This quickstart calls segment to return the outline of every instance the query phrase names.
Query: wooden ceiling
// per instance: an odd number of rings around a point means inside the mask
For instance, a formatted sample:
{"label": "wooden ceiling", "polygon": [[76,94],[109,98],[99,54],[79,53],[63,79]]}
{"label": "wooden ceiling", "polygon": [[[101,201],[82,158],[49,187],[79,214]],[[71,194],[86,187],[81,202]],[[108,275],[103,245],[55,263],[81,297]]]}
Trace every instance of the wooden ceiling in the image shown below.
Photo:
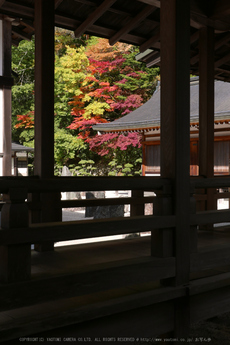
{"label": "wooden ceiling", "polygon": [[[55,0],[55,22],[57,26],[74,31],[77,37],[85,33],[102,37],[108,38],[112,45],[119,41],[140,46],[140,52],[143,52],[150,48],[152,52],[142,59],[149,66],[160,65],[160,0]],[[199,29],[205,26],[212,26],[215,30],[215,77],[221,80],[230,81],[230,0],[191,0],[191,37],[190,41],[191,47],[191,73],[196,75],[198,74],[199,50]],[[34,0],[0,0],[0,14],[12,21],[12,41],[16,46],[21,39],[25,39],[29,40],[34,33]]]}

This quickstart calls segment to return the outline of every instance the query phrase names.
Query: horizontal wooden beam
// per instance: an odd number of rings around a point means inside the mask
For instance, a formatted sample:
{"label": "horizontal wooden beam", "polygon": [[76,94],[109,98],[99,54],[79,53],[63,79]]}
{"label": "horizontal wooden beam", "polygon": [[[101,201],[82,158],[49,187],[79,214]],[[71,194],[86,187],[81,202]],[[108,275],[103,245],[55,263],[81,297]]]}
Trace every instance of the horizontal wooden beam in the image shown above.
{"label": "horizontal wooden beam", "polygon": [[0,76],[0,87],[9,86],[13,86],[14,84],[14,79],[10,77],[2,76]]}
{"label": "horizontal wooden beam", "polygon": [[128,217],[90,220],[59,223],[49,222],[51,223],[34,224],[27,228],[5,230],[1,228],[0,235],[0,241],[1,245],[27,243],[36,243],[50,241],[54,241],[54,242],[71,240],[76,239],[83,239],[95,237],[111,236],[116,235],[151,231],[154,229],[170,228],[175,226],[175,216],[166,216],[162,217],[158,216],[138,216],[129,218]]}
{"label": "horizontal wooden beam", "polygon": [[117,1],[115,0],[104,0],[101,4],[101,5],[97,7],[95,11],[75,30],[75,37],[78,37],[82,35],[91,25],[95,23],[100,16],[104,14],[107,10],[109,8]]}
{"label": "horizontal wooden beam", "polygon": [[228,210],[220,210],[216,211],[211,211],[199,212],[195,214],[191,214],[190,217],[190,224],[193,225],[212,224],[220,223],[225,222],[230,222],[230,211]]}
{"label": "horizontal wooden beam", "polygon": [[9,12],[17,16],[20,16],[32,19],[34,18],[34,9],[33,7],[29,7],[18,4],[14,2],[15,3],[11,3],[7,1],[5,1],[2,6],[2,10]]}
{"label": "horizontal wooden beam", "polygon": [[[153,203],[155,197],[132,198],[125,198],[121,197],[123,198],[115,198],[93,199],[80,199],[66,200],[62,200],[55,205],[56,209],[63,208],[71,208],[99,206],[118,205],[136,205],[149,203]],[[28,202],[27,204],[29,209],[32,210],[40,210],[42,206],[42,204],[39,200],[38,202]],[[4,203],[1,204],[0,202],[0,211]]]}
{"label": "horizontal wooden beam", "polygon": [[226,176],[216,176],[212,178],[208,178],[192,177],[191,180],[191,185],[195,188],[219,188],[230,187],[230,179],[229,175],[224,175]]}
{"label": "horizontal wooden beam", "polygon": [[60,207],[64,208],[75,207],[79,207],[98,206],[119,205],[124,205],[129,204],[134,205],[146,203],[153,203],[155,197],[150,197],[134,198],[136,197],[125,198],[121,197],[123,198],[114,198],[94,199],[73,200],[64,200],[60,202]]}
{"label": "horizontal wooden beam", "polygon": [[83,191],[116,190],[144,190],[144,191],[161,189],[165,186],[170,184],[169,180],[156,177],[84,177],[59,177],[51,179],[44,179],[40,180],[39,178],[24,177],[20,178],[14,177],[0,177],[0,193],[7,193],[10,188],[20,187],[27,188],[28,192],[46,192]]}
{"label": "horizontal wooden beam", "polygon": [[134,28],[141,22],[151,14],[156,9],[152,6],[150,5],[148,6],[147,6],[133,18],[122,28],[114,35],[109,39],[110,46],[111,45],[113,45],[122,38],[125,34],[129,32]]}
{"label": "horizontal wooden beam", "polygon": [[[189,290],[189,294],[190,296],[202,293],[227,286],[229,286],[230,284],[230,273],[223,273],[219,274],[216,274],[213,276],[190,281]],[[192,254],[193,259],[195,257],[195,253],[194,255]]]}

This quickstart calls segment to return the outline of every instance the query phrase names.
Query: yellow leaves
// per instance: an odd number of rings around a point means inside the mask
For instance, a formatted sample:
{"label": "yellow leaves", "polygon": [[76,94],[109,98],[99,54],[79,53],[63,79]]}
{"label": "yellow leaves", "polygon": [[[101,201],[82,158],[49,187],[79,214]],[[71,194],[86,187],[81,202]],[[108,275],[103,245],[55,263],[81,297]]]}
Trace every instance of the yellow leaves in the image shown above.
{"label": "yellow leaves", "polygon": [[79,95],[79,87],[81,82],[86,78],[87,73],[87,67],[89,66],[89,62],[87,57],[85,53],[85,47],[81,47],[76,49],[68,46],[66,48],[66,54],[61,57],[60,59],[56,58],[56,66],[55,70],[56,78],[60,84],[61,81],[65,84],[64,89],[70,93],[74,95]]}
{"label": "yellow leaves", "polygon": [[93,114],[93,116],[98,115],[103,115],[105,110],[110,109],[110,107],[107,103],[103,102],[95,101],[94,102],[89,104],[89,105],[85,107],[85,111],[84,118],[86,119],[90,119]]}

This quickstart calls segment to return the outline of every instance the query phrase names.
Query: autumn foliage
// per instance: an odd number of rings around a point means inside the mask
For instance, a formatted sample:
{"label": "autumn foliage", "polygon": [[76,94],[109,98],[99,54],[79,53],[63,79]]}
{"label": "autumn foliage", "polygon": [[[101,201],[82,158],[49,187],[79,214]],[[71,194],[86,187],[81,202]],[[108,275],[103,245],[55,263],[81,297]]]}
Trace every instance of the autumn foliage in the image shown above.
{"label": "autumn foliage", "polygon": [[[137,133],[120,134],[116,133],[108,133],[100,135],[93,129],[94,125],[113,121],[131,112],[146,102],[151,96],[155,88],[157,72],[147,69],[135,60],[136,49],[124,43],[118,43],[111,47],[106,39],[96,39],[88,45],[86,41],[69,44],[73,38],[63,36],[63,32],[56,34],[55,49],[56,53],[55,62],[55,130],[61,135],[55,136],[63,141],[68,135],[68,144],[61,143],[62,147],[70,144],[72,137],[80,141],[74,146],[75,153],[80,146],[79,142],[81,141],[85,151],[87,146],[91,153],[104,158],[119,156],[116,152],[129,152],[131,148],[139,150],[141,146],[141,136]],[[18,115],[15,127],[29,129],[34,127],[34,112],[30,111],[25,115]],[[82,157],[80,152],[77,157]]]}
{"label": "autumn foliage", "polygon": [[[131,112],[142,105],[149,97],[148,90],[152,87],[147,86],[147,81],[152,82],[148,74],[140,69],[139,63],[130,64],[130,46],[120,43],[113,47],[109,45],[107,40],[100,39],[97,45],[95,45],[86,50],[89,62],[87,69],[87,75],[82,81],[77,93],[71,102],[72,108],[71,114],[75,117],[68,128],[78,130],[78,136],[88,142],[90,149],[102,156],[108,151],[108,147],[115,149],[119,147],[125,150],[129,144],[135,147],[140,147],[140,136],[136,134],[121,135],[117,134],[103,134],[99,137],[93,130],[93,126],[98,123],[103,123],[112,121]],[[110,144],[105,151],[105,143]],[[127,144],[122,146],[122,142]]]}
{"label": "autumn foliage", "polygon": [[18,122],[15,126],[15,128],[33,128],[34,126],[34,111],[30,111],[30,112],[24,115],[17,115],[17,118]]}

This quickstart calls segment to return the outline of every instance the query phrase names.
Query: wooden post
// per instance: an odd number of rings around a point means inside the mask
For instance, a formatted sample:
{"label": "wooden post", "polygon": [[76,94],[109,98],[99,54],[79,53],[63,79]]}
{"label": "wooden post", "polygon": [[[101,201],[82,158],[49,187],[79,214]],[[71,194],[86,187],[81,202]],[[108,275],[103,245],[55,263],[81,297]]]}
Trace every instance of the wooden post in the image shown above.
{"label": "wooden post", "polygon": [[[213,177],[214,173],[214,29],[210,27],[200,28],[199,41],[199,112],[199,175],[205,177]],[[204,209],[209,210],[216,209],[217,205],[216,199],[214,197],[215,189],[208,189],[204,192],[207,194],[207,201],[205,202]],[[212,229],[212,225],[208,225],[208,229]]]}
{"label": "wooden post", "polygon": [[3,19],[3,76],[9,78],[9,85],[5,85],[3,89],[4,113],[4,142],[3,173],[4,176],[12,176],[12,164],[11,131],[12,131],[11,126],[11,88],[13,84],[13,80],[11,77],[11,39],[12,35],[11,30],[11,22]]}
{"label": "wooden post", "polygon": [[[174,233],[172,229],[164,229],[163,232],[160,228],[160,230],[153,230],[151,234],[151,255],[157,257],[170,257],[174,255],[173,240]],[[172,190],[171,186],[165,186],[163,190],[155,192],[157,196],[154,200],[153,207],[154,215],[159,216],[159,215],[164,216],[173,214],[172,205]]]}
{"label": "wooden post", "polygon": [[[145,206],[144,203],[139,203],[141,204],[131,204],[130,209],[130,216],[135,216],[144,215],[144,210]],[[132,190],[131,193],[131,197],[138,198],[143,198],[144,194],[145,193],[141,190]]]}
{"label": "wooden post", "polygon": [[[31,245],[27,243],[25,244],[9,245],[5,245],[0,246],[0,281],[6,283],[22,281],[30,279],[31,271]],[[1,213],[1,228],[9,231],[16,228],[20,231],[20,228],[24,228],[28,226],[28,208],[24,200],[27,198],[27,190],[20,188],[13,188],[15,189],[10,189],[8,194],[4,196],[4,201],[7,202],[3,205]]]}
{"label": "wooden post", "polygon": [[190,68],[189,62],[190,56],[190,9],[189,1],[177,0],[162,0],[161,5],[161,176],[164,178],[171,178],[173,182],[173,211],[176,216],[175,249],[177,274],[176,281],[177,284],[187,283],[189,279],[189,225],[190,203],[190,100],[190,76],[189,72]]}
{"label": "wooden post", "polygon": [[[35,174],[42,178],[52,178],[54,175],[54,0],[35,0],[35,170]],[[35,214],[31,221],[38,222],[46,222],[60,220],[60,212],[56,213],[55,206],[56,200],[60,195],[47,194],[39,195],[42,202],[42,209],[39,215]],[[35,244],[35,250],[40,251],[53,250],[54,245],[52,241],[48,243]],[[38,196],[34,196],[33,199],[38,199]]]}
{"label": "wooden post", "polygon": [[[172,179],[172,186],[173,190],[172,199],[172,210],[176,217],[176,223],[174,241],[174,251],[176,262],[176,276],[173,284],[177,285],[188,284],[189,280],[190,266],[190,226],[189,222],[190,208],[190,100],[190,1],[178,0],[161,0],[161,26],[160,30],[161,40],[161,177]],[[175,335],[182,337],[188,335],[190,322],[189,315],[189,301],[187,296],[182,300],[175,302]]]}
{"label": "wooden post", "polygon": [[0,152],[3,153],[3,158],[1,158],[0,167],[0,175],[5,176],[9,176],[12,174],[11,141],[11,88],[13,84],[13,80],[11,77],[11,22],[7,20],[0,20],[0,47],[1,45],[0,54],[0,76],[4,77],[3,82],[0,78],[0,123],[1,135]]}

